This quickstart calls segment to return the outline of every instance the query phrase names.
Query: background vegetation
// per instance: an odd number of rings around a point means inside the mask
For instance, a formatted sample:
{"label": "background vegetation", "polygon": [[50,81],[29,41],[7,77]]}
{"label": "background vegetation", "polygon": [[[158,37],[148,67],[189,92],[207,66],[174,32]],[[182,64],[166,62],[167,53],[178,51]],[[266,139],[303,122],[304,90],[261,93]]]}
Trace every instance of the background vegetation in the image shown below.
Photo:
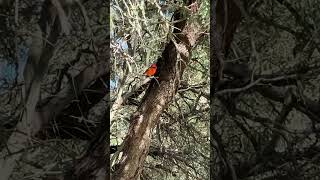
{"label": "background vegetation", "polygon": [[[216,10],[217,18],[217,27],[225,27],[221,19],[225,18],[224,13],[228,14],[227,24],[237,24],[237,17],[242,16],[240,23],[235,31],[231,33],[234,37],[231,43],[231,47],[221,47],[225,52],[223,78],[218,85],[214,99],[214,106],[212,106],[213,116],[211,127],[213,141],[211,174],[213,179],[319,179],[319,114],[320,110],[319,97],[319,51],[319,5],[318,1],[270,0],[272,1],[243,1],[239,3],[233,3],[233,1],[218,1]],[[227,34],[220,33],[222,40],[230,39],[230,28],[227,28]],[[228,12],[223,8],[224,2],[228,5]],[[230,8],[234,8],[231,12]]]}
{"label": "background vegetation", "polygon": [[[104,1],[61,1],[55,0],[33,1],[15,1],[5,0],[0,2],[0,135],[1,139],[0,144],[1,148],[0,159],[0,179],[43,179],[47,178],[62,179],[88,179],[93,176],[105,176],[106,156],[105,158],[107,110],[106,103],[103,97],[107,96],[108,72],[109,71],[107,61],[109,57],[108,4]],[[102,132],[100,127],[104,127]]]}

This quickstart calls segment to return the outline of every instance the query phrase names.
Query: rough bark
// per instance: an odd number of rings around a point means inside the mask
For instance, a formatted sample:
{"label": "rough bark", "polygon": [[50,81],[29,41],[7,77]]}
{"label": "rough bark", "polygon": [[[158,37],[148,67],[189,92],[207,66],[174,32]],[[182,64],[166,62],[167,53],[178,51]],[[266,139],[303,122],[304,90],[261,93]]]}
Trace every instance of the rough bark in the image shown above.
{"label": "rough bark", "polygon": [[[186,20],[182,20],[181,12],[176,12],[174,15],[174,20],[181,20],[181,21],[173,25],[177,28],[173,31],[177,36],[175,42],[171,40],[166,46],[162,54],[160,65],[161,69],[159,86],[156,81],[151,82],[147,91],[140,105],[135,113],[131,116],[131,122],[128,133],[124,141],[123,152],[120,163],[116,165],[116,170],[112,175],[112,179],[117,180],[131,180],[138,179],[143,168],[143,164],[148,153],[150,145],[152,132],[158,122],[160,115],[170,102],[174,96],[180,82],[180,79],[185,68],[188,63],[191,56],[191,48],[196,42],[200,34],[196,25],[191,22],[188,23]],[[187,6],[193,3],[194,2],[189,2]],[[181,60],[177,58],[180,56]]]}

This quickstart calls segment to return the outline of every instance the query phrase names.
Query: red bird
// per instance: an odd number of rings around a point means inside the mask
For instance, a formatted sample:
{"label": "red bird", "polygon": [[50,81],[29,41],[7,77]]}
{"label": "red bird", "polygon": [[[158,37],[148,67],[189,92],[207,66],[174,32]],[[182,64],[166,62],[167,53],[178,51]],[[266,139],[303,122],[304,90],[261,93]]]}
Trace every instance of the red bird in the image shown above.
{"label": "red bird", "polygon": [[157,66],[155,63],[151,65],[144,73],[147,77],[150,77],[155,75],[157,71]]}

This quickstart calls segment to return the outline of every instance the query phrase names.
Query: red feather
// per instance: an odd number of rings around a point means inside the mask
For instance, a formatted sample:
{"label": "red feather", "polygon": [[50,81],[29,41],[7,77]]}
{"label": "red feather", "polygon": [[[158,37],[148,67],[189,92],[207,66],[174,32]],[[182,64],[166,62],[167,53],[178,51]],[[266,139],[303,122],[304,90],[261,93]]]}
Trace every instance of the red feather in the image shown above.
{"label": "red feather", "polygon": [[155,75],[157,71],[157,65],[156,64],[152,64],[144,73],[147,77],[150,77]]}

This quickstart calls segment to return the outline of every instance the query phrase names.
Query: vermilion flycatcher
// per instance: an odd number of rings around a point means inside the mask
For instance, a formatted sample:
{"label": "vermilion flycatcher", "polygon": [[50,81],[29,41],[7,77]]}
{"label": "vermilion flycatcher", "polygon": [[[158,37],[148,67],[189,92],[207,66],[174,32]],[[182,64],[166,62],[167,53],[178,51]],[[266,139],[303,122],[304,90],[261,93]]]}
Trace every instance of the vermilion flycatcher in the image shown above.
{"label": "vermilion flycatcher", "polygon": [[151,65],[144,73],[147,77],[150,77],[155,75],[157,71],[157,66],[155,63]]}

